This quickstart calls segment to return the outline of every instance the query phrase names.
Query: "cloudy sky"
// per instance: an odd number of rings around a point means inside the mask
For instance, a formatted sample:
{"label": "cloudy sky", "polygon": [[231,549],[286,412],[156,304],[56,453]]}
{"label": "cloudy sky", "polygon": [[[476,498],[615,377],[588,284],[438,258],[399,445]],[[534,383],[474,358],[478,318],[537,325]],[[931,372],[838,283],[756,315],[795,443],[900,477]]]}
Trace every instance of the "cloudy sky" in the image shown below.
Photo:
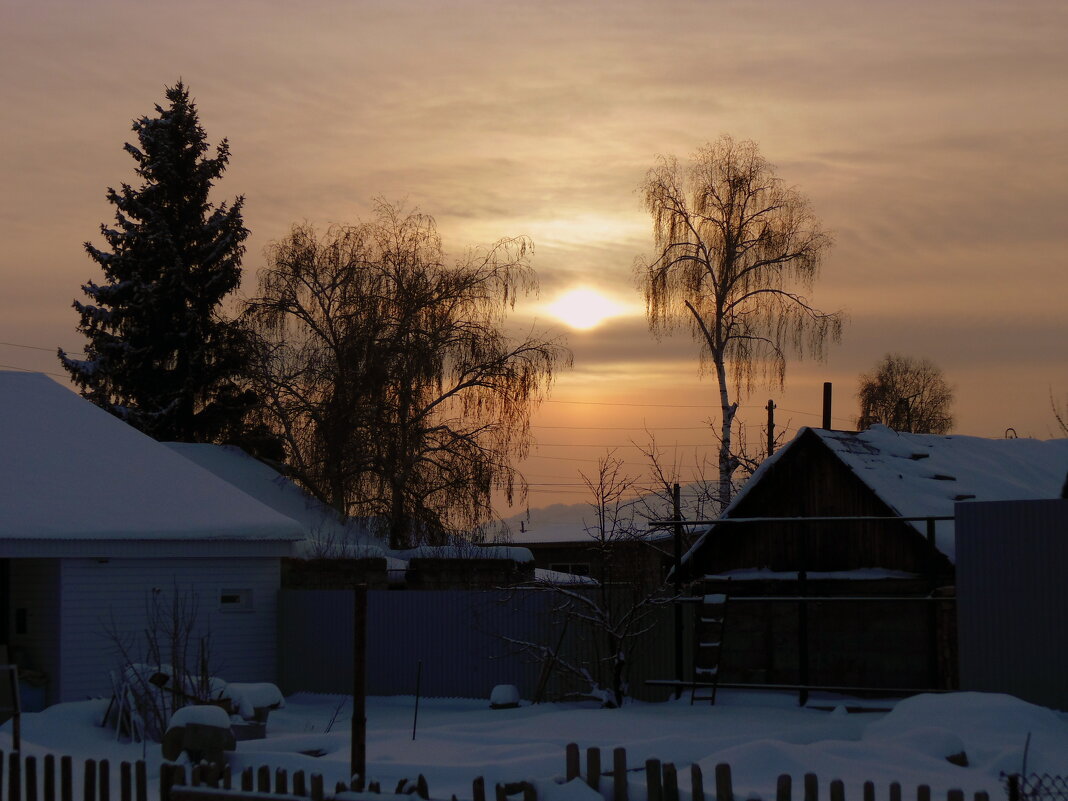
{"label": "cloudy sky", "polygon": [[53,348],[80,349],[71,302],[85,280],[100,278],[81,248],[111,216],[104,189],[135,177],[123,148],[133,118],[148,113],[179,76],[191,87],[211,143],[228,136],[233,158],[215,199],[245,194],[250,240],[245,285],[251,293],[265,244],[284,235],[293,222],[352,222],[367,216],[375,196],[403,201],[435,216],[450,250],[520,234],[532,237],[542,296],[517,308],[516,325],[567,331],[543,306],[577,285],[600,290],[631,311],[587,332],[566,332],[575,360],[535,419],[538,449],[524,467],[532,486],[531,505],[582,499],[577,473],[612,446],[634,463],[647,427],[690,474],[712,437],[704,423],[715,414],[713,382],[696,374],[696,346],[683,336],[658,343],[648,335],[633,277],[634,259],[651,251],[651,224],[635,189],[658,154],[686,155],[724,133],[755,140],[786,182],[799,187],[836,240],[812,297],[818,306],[850,316],[843,340],[822,363],[791,363],[785,391],[761,389],[742,401],[745,421],[756,440],[768,398],[779,402],[778,425],[819,424],[822,381],[834,381],[834,424],[847,429],[855,413],[856,377],[891,350],[934,360],[956,388],[956,432],[986,436],[1053,434],[1050,394],[1068,398],[1068,102],[1068,6],[1063,0],[1004,2],[745,1],[471,2],[201,2],[6,0],[0,13],[2,176],[0,199],[0,365],[58,373]]}

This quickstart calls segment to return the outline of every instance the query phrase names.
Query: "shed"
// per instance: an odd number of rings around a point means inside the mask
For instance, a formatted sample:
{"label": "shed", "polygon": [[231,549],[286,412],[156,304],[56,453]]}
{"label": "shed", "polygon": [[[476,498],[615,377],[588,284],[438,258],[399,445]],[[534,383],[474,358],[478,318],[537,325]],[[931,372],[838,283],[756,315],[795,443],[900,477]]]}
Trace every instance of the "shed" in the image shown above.
{"label": "shed", "polygon": [[[1068,440],[1007,439],[900,433],[879,424],[863,432],[802,428],[795,438],[762,464],[725,509],[721,519],[741,518],[882,517],[952,517],[957,502],[1057,498],[1068,462]],[[877,569],[929,575],[932,571],[950,577],[956,552],[953,520],[937,522],[933,542],[928,541],[928,526],[923,520],[874,522],[754,523],[712,525],[683,558],[684,569],[691,577],[751,570],[833,572]]]}
{"label": "shed", "polygon": [[119,666],[111,633],[135,637],[144,629],[151,600],[179,593],[198,599],[197,632],[212,634],[213,669],[222,676],[247,681],[275,681],[276,661],[276,612],[281,560],[304,534],[300,525],[41,374],[0,372],[0,639],[19,663],[46,676],[45,700],[51,704],[110,692],[109,672]]}

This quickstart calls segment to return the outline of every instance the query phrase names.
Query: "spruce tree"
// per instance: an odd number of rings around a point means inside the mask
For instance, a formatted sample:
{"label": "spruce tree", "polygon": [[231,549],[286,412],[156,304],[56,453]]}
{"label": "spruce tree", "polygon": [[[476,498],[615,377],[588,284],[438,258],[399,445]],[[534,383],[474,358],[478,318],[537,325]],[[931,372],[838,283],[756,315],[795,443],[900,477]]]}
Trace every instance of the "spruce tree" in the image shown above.
{"label": "spruce tree", "polygon": [[124,146],[136,163],[139,187],[123,183],[118,191],[109,187],[105,197],[116,208],[114,225],[100,225],[106,249],[85,242],[86,253],[102,268],[106,280],[99,284],[89,281],[82,288],[89,302],[73,301],[81,319],[77,329],[87,337],[86,359],[72,359],[60,349],[59,356],[83,396],[157,439],[199,442],[224,441],[238,439],[242,419],[256,396],[241,389],[237,380],[248,362],[247,335],[240,323],[223,319],[218,311],[222,300],[239,287],[246,229],[242,217],[243,197],[213,207],[208,198],[213,182],[222,176],[230,156],[227,139],[218,144],[213,158],[204,157],[210,147],[187,88],[180,82],[166,89],[167,108],[155,105],[156,116],[137,119],[132,124],[140,144]]}

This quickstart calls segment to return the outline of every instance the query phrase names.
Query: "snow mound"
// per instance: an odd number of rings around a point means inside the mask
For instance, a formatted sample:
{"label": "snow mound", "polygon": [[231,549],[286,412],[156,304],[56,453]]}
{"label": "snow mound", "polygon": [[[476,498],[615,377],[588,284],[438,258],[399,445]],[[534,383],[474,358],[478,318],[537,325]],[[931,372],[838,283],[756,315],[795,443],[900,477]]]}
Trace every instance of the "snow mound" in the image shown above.
{"label": "snow mound", "polygon": [[1049,709],[1031,704],[1009,695],[973,692],[925,694],[902,700],[886,717],[869,725],[863,736],[864,741],[874,744],[889,743],[910,747],[927,754],[950,747],[949,738],[962,745],[971,765],[996,775],[1000,771],[1015,772],[1021,770],[1025,745],[1029,734],[1031,739],[1028,755],[1028,771],[1068,773],[1068,729],[1061,717]]}
{"label": "snow mound", "polygon": [[221,728],[229,731],[231,722],[228,714],[221,707],[212,705],[194,705],[181,708],[172,715],[168,726],[167,731],[190,724],[196,724]]}

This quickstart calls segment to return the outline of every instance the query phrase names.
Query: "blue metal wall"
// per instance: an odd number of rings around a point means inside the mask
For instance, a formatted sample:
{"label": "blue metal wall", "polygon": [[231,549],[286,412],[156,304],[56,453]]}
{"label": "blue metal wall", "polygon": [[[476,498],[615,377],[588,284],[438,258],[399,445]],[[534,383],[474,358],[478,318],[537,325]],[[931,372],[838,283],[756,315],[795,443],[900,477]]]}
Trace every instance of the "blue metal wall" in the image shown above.
{"label": "blue metal wall", "polygon": [[961,689],[1008,693],[1041,705],[1068,711],[1068,500],[1055,499],[1030,501],[968,502],[956,504],[956,542],[959,648]]}

